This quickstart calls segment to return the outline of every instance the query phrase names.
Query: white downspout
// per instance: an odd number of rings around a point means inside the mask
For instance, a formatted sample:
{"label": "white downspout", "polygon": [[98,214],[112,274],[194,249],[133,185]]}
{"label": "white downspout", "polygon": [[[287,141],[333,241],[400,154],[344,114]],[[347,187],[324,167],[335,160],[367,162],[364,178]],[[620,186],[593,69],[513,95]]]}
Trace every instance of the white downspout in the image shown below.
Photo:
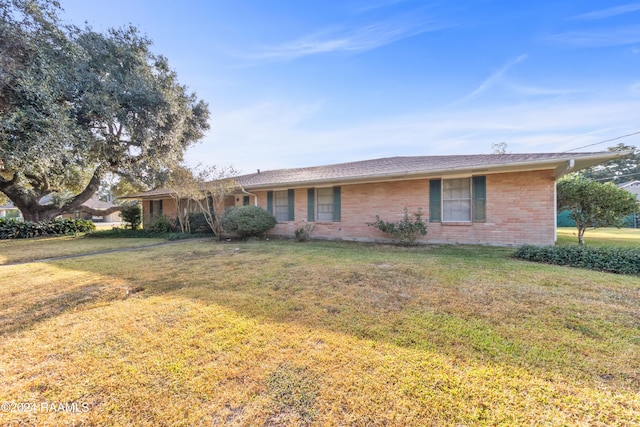
{"label": "white downspout", "polygon": [[557,223],[558,219],[557,196],[557,180],[554,180],[554,243],[557,243],[557,227],[558,227]]}
{"label": "white downspout", "polygon": [[575,167],[575,159],[570,159],[568,164],[564,171],[559,177],[555,179],[554,184],[554,242],[557,243],[557,218],[558,214],[557,199],[557,180],[566,174],[571,172]]}
{"label": "white downspout", "polygon": [[258,200],[256,195],[252,193],[247,192],[242,186],[241,188],[241,192],[248,195],[253,196],[254,196],[254,206],[258,207]]}

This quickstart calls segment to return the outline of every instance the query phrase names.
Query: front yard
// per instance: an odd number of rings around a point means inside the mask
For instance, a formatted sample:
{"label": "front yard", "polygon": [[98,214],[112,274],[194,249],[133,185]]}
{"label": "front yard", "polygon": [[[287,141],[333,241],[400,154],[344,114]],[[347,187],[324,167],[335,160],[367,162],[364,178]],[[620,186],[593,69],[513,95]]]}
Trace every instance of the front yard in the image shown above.
{"label": "front yard", "polygon": [[[268,241],[247,243],[219,243],[212,241],[182,241],[167,246],[62,260],[0,267],[0,403],[0,425],[100,425],[145,426],[416,425],[640,425],[640,278],[528,263],[509,258],[511,249],[444,246],[409,248],[349,243]],[[50,251],[39,243],[33,253]]]}

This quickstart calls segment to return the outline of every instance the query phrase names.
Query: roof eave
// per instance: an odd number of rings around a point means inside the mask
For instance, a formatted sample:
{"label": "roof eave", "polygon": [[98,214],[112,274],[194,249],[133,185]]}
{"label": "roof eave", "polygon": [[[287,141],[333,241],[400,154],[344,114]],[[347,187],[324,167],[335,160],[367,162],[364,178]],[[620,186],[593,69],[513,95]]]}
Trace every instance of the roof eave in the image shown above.
{"label": "roof eave", "polygon": [[360,184],[388,181],[393,181],[449,177],[461,175],[491,174],[502,173],[523,172],[539,170],[554,170],[554,176],[558,178],[569,172],[580,170],[602,162],[632,154],[634,150],[617,152],[600,153],[589,156],[568,156],[551,160],[547,159],[527,162],[520,162],[501,164],[480,165],[425,171],[363,175],[358,177],[334,178],[293,181],[282,183],[247,185],[242,188],[251,191],[255,191],[280,188],[302,187],[315,185]]}

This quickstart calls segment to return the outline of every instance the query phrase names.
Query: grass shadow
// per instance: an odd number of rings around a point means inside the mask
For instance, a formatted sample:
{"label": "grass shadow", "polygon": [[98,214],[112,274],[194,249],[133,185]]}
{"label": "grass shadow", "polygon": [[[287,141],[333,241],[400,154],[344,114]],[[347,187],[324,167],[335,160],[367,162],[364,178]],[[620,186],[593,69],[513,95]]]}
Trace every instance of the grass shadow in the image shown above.
{"label": "grass shadow", "polygon": [[103,256],[52,262],[57,268],[82,271],[112,279],[117,286],[100,290],[88,285],[27,306],[1,332],[7,335],[68,310],[101,300],[106,301],[127,297],[122,289],[142,289],[135,298],[167,295],[225,307],[244,317],[269,322],[291,323],[413,349],[429,350],[452,358],[535,368],[597,380],[604,375],[612,382],[639,387],[638,361],[621,362],[616,355],[640,349],[637,338],[640,298],[637,293],[640,283],[637,279],[618,277],[614,280],[602,274],[559,267],[531,265],[510,259],[511,249],[462,246],[403,247],[345,242],[312,242],[303,244],[291,242],[216,243],[209,241],[154,248],[133,254],[107,254]]}

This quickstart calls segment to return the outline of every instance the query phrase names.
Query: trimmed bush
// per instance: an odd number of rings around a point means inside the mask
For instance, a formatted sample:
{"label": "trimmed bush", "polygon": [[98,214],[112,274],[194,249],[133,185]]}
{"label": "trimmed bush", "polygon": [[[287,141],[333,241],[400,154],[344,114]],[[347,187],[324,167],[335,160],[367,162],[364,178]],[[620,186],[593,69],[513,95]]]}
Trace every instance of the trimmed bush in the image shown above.
{"label": "trimmed bush", "polygon": [[46,221],[33,223],[14,219],[0,219],[0,239],[11,239],[30,238],[42,236],[61,235],[65,235],[89,232],[95,230],[95,225],[91,220],[75,219],[55,219],[51,221]]}
{"label": "trimmed bush", "polygon": [[620,274],[640,275],[640,248],[622,247],[601,247],[579,246],[523,246],[518,251],[513,254],[513,257],[530,261],[559,265],[564,265]]}
{"label": "trimmed bush", "polygon": [[222,219],[222,224],[223,230],[229,233],[237,235],[241,238],[254,237],[262,238],[268,230],[272,229],[276,224],[276,218],[269,212],[256,206],[247,205],[249,206],[232,207],[226,210]]}

